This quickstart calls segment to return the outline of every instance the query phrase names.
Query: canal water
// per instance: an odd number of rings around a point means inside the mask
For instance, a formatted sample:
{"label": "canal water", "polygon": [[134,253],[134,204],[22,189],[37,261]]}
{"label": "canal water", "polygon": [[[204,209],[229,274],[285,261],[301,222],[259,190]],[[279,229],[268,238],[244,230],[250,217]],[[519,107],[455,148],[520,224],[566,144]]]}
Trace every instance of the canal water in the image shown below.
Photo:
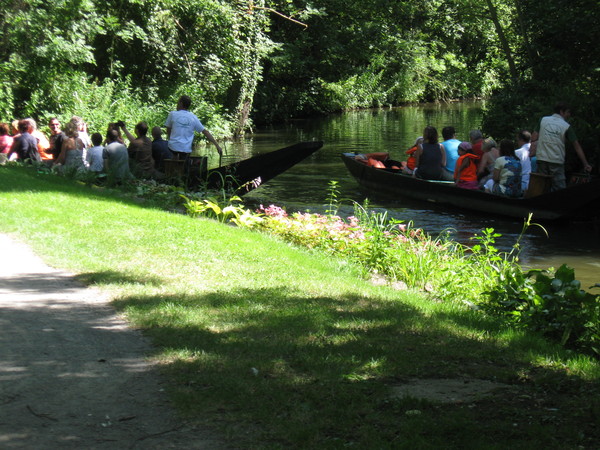
{"label": "canal water", "polygon": [[[294,121],[285,125],[259,129],[242,141],[226,145],[222,164],[280,148],[302,141],[320,140],[324,142],[323,148],[306,160],[245,196],[246,203],[250,206],[274,204],[285,207],[289,211],[304,211],[323,212],[327,207],[330,181],[336,181],[341,205],[339,213],[344,216],[352,215],[354,202],[361,204],[368,198],[370,207],[377,210],[385,210],[394,218],[408,222],[434,236],[450,230],[454,239],[467,244],[485,228],[493,228],[503,236],[497,240],[500,248],[509,249],[516,241],[523,227],[523,221],[495,217],[443,207],[429,203],[382,197],[364,191],[348,173],[340,158],[342,152],[367,152],[388,151],[393,159],[403,159],[404,152],[411,147],[427,125],[434,125],[440,134],[443,127],[450,125],[455,126],[458,140],[468,140],[468,131],[481,126],[482,104],[476,101],[446,104],[432,104],[389,109],[364,110],[323,117]],[[600,282],[600,225],[589,223],[544,224],[545,230],[536,226],[528,228],[521,242],[521,259],[525,266],[539,268],[558,267],[565,262],[576,269],[576,277],[587,287]],[[208,147],[209,165],[217,165],[219,161],[213,148]]]}

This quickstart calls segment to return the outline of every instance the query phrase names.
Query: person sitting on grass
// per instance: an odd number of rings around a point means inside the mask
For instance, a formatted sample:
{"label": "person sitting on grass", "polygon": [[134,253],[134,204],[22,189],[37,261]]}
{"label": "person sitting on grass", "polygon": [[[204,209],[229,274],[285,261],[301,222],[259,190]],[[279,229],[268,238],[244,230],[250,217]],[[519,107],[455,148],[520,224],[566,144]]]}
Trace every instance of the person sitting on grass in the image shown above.
{"label": "person sitting on grass", "polygon": [[521,162],[515,154],[515,145],[513,141],[509,139],[503,139],[500,143],[500,157],[496,160],[492,177],[485,185],[486,192],[492,193],[498,195],[514,198],[518,197],[522,195],[521,180],[522,167]]}
{"label": "person sitting on grass", "polygon": [[9,152],[13,142],[13,137],[9,133],[9,125],[6,123],[0,123],[0,153],[5,155]]}
{"label": "person sitting on grass", "polygon": [[135,137],[128,131],[124,122],[119,122],[118,125],[127,137],[130,143],[128,147],[129,156],[131,160],[130,165],[135,175],[141,178],[148,178],[159,179],[164,178],[163,174],[156,170],[152,154],[152,141],[147,136],[148,127],[147,123],[142,121],[136,124],[134,131]]}
{"label": "person sitting on grass", "polygon": [[120,142],[120,134],[118,130],[114,128],[108,130],[106,138],[107,145],[104,149],[103,154],[104,163],[107,174],[107,179],[109,183],[120,183],[134,178],[129,169],[129,157],[127,148],[124,144]]}
{"label": "person sitting on grass", "polygon": [[165,159],[172,159],[173,155],[169,149],[167,140],[162,139],[162,131],[160,126],[153,127],[151,132],[153,140],[152,143],[152,157],[155,163],[155,169],[159,171],[164,173]]}
{"label": "person sitting on grass", "polygon": [[476,162],[480,158],[473,153],[470,142],[461,142],[458,147],[458,153],[459,157],[456,163],[454,174],[454,181],[456,185],[461,188],[475,190],[479,189],[479,186],[477,178],[477,166]]}
{"label": "person sitting on grass", "polygon": [[22,161],[28,160],[31,162],[35,161],[40,162],[42,161],[38,149],[38,143],[36,138],[31,135],[32,128],[30,122],[26,119],[18,120],[18,128],[19,134],[14,137],[12,146],[7,155],[7,159],[11,160],[11,155],[16,154],[18,159]]}
{"label": "person sitting on grass", "polygon": [[38,130],[36,121],[30,117],[26,119],[30,125],[30,134],[36,139],[39,153],[42,161],[46,161],[50,166],[52,163],[53,155],[49,152],[50,144],[47,138],[44,133]]}
{"label": "person sitting on grass", "polygon": [[93,146],[88,149],[86,155],[86,167],[88,171],[93,172],[99,173],[103,171],[104,167],[103,152],[104,148],[102,146],[102,135],[99,133],[93,133],[91,136],[91,141]]}
{"label": "person sitting on grass", "polygon": [[62,142],[61,151],[58,157],[54,161],[54,165],[61,173],[75,173],[85,170],[83,148],[84,150],[84,144],[79,137],[78,124],[72,121],[65,124],[65,137]]}

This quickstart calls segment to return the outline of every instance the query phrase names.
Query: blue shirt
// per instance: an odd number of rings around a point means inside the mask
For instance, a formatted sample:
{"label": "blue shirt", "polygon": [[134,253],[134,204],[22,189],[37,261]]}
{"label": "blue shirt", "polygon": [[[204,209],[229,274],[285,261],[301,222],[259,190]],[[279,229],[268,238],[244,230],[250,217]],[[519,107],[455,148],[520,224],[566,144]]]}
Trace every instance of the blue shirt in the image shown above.
{"label": "blue shirt", "polygon": [[446,164],[445,169],[453,173],[455,169],[456,163],[459,157],[458,152],[458,147],[461,141],[454,139],[450,139],[441,143],[444,147],[446,154]]}

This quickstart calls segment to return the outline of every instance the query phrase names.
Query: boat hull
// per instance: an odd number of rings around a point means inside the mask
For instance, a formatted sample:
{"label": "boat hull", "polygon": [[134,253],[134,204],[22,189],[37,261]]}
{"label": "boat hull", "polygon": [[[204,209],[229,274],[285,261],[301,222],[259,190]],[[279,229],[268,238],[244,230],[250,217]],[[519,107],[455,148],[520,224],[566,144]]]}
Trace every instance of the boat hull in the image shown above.
{"label": "boat hull", "polygon": [[525,218],[531,213],[536,220],[587,219],[600,215],[600,181],[596,180],[576,185],[559,191],[546,193],[535,197],[514,199],[490,194],[481,191],[458,188],[451,183],[426,181],[389,170],[370,167],[343,153],[342,159],[348,170],[361,186],[378,193],[397,198],[409,198],[489,214],[518,218]]}
{"label": "boat hull", "polygon": [[206,171],[200,169],[190,172],[190,183],[193,188],[204,184],[211,189],[225,189],[235,191],[237,195],[242,195],[258,187],[278,175],[284,172],[313,154],[323,146],[323,142],[319,141],[302,142],[271,152],[259,155],[228,165]]}

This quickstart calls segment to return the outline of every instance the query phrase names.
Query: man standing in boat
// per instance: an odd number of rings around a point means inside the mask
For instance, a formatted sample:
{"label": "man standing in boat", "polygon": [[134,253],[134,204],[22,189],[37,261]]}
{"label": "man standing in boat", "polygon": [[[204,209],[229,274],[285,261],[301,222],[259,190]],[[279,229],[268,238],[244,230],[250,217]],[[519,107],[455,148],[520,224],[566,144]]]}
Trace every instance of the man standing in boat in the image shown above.
{"label": "man standing in boat", "polygon": [[537,169],[538,173],[552,176],[552,191],[566,188],[565,166],[565,154],[566,148],[565,144],[567,140],[573,145],[577,155],[581,161],[585,172],[591,172],[592,168],[586,158],[585,154],[578,141],[573,129],[567,121],[571,116],[571,111],[569,106],[564,103],[560,103],[555,106],[553,115],[544,117],[541,120],[539,130],[539,136],[535,155],[537,156]]}
{"label": "man standing in boat", "polygon": [[192,146],[195,132],[203,133],[208,140],[215,145],[218,153],[222,156],[222,149],[209,131],[204,127],[200,121],[189,109],[191,105],[191,98],[186,95],[180,97],[177,106],[177,110],[170,112],[166,120],[165,125],[167,132],[167,137],[169,148],[176,159],[181,159],[186,160],[192,152]]}

